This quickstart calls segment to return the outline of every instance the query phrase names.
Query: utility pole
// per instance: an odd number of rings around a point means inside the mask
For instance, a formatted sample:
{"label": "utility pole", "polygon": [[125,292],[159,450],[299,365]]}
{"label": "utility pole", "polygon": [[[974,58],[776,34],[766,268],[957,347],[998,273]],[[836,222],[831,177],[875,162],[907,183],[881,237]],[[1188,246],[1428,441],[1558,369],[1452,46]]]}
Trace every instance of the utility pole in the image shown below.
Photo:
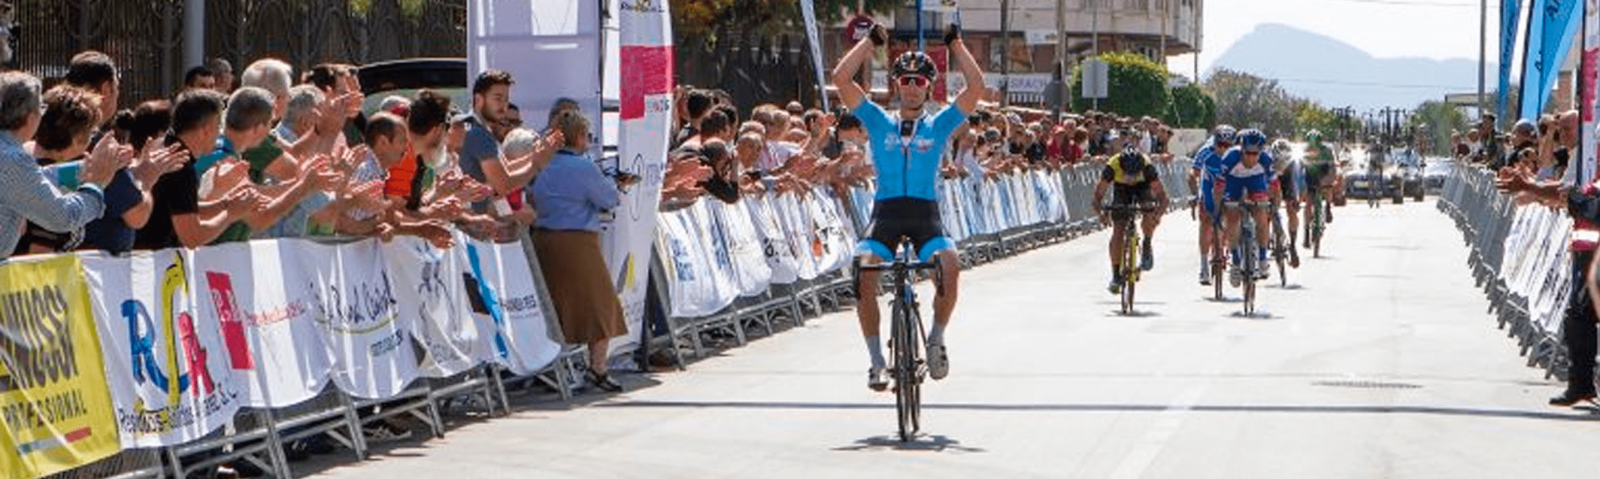
{"label": "utility pole", "polygon": [[1479,116],[1481,117],[1486,108],[1486,54],[1487,0],[1480,0],[1480,58],[1478,74],[1478,99],[1477,103]]}
{"label": "utility pole", "polygon": [[[1098,12],[1101,0],[1090,0],[1092,3],[1092,36],[1091,45],[1094,56],[1098,57],[1100,53],[1098,46],[1098,39],[1099,35],[1098,24]],[[1098,98],[1092,99],[1092,108],[1098,111]]]}
{"label": "utility pole", "polygon": [[[1002,77],[1000,87],[1002,107],[1009,107],[1009,95],[1010,45],[1011,41],[1010,34],[1010,17],[1009,0],[1001,0],[1001,24],[1002,28],[1001,43],[1001,65]],[[986,85],[978,86],[987,89]]]}
{"label": "utility pole", "polygon": [[1066,101],[1069,88],[1068,76],[1066,70],[1066,35],[1065,31],[1066,25],[1065,6],[1066,0],[1056,0],[1056,26],[1057,34],[1055,62],[1053,76],[1060,83],[1057,87],[1058,101],[1055,102],[1052,121],[1060,122],[1062,115],[1063,105]]}
{"label": "utility pole", "polygon": [[1168,22],[1171,0],[1159,0],[1161,3],[1162,13],[1159,61],[1164,70],[1166,70],[1167,47],[1166,49]]}

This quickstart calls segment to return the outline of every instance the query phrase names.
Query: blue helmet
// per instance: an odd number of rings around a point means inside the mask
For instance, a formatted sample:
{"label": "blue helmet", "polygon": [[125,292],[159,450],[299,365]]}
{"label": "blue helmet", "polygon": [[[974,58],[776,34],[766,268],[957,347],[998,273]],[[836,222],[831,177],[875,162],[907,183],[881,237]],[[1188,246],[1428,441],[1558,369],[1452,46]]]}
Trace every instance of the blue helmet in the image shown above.
{"label": "blue helmet", "polygon": [[1226,124],[1217,126],[1214,130],[1213,139],[1213,143],[1225,143],[1229,145],[1235,144],[1237,141],[1237,133],[1234,127]]}
{"label": "blue helmet", "polygon": [[1259,151],[1267,144],[1267,136],[1259,130],[1255,129],[1247,129],[1238,134],[1238,144],[1242,149]]}

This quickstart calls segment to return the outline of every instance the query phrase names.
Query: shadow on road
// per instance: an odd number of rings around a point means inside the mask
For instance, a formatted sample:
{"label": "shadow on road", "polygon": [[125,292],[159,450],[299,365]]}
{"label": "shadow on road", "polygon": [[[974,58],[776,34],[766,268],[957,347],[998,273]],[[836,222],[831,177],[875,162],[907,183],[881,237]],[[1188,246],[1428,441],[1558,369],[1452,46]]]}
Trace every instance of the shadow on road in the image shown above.
{"label": "shadow on road", "polygon": [[960,441],[940,435],[919,436],[911,441],[900,441],[897,436],[889,436],[885,435],[866,438],[858,440],[850,445],[833,448],[834,451],[866,451],[864,452],[891,450],[896,451],[933,452],[979,453],[989,452],[981,448],[960,445]]}
{"label": "shadow on road", "polygon": [[[1600,411],[1587,411],[1582,414],[1442,406],[1408,405],[1295,405],[1287,404],[1239,405],[1217,404],[1213,405],[1197,405],[1185,410],[1196,412],[1318,414],[1354,414],[1365,415],[1388,414],[1481,417],[1564,421],[1600,421]],[[766,401],[628,401],[596,404],[597,408],[767,409],[818,410],[891,410],[896,407],[891,403],[841,403]],[[958,403],[923,403],[923,410],[947,410],[993,412],[1139,412],[1160,413],[1170,410],[1167,404],[1021,403],[1015,404]]]}

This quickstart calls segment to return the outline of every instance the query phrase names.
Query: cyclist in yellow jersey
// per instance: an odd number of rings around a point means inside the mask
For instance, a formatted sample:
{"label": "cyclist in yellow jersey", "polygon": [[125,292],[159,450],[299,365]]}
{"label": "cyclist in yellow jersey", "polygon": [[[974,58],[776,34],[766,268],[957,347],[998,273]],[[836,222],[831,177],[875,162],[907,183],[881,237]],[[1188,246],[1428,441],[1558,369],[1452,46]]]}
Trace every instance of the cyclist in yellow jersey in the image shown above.
{"label": "cyclist in yellow jersey", "polygon": [[1129,205],[1145,205],[1154,207],[1153,211],[1142,215],[1141,227],[1143,236],[1140,269],[1147,271],[1153,269],[1152,237],[1167,206],[1168,200],[1154,163],[1130,143],[1121,153],[1110,158],[1102,171],[1101,180],[1095,191],[1094,202],[1102,222],[1112,224],[1113,230],[1109,245],[1109,252],[1113,274],[1108,290],[1113,294],[1120,294],[1123,281],[1121,274],[1122,255],[1120,249],[1125,237],[1121,223],[1112,220],[1121,219],[1120,215],[1134,213],[1123,211],[1113,211],[1117,218],[1108,217],[1103,209],[1105,193],[1109,188],[1112,192],[1111,204],[1120,206]]}

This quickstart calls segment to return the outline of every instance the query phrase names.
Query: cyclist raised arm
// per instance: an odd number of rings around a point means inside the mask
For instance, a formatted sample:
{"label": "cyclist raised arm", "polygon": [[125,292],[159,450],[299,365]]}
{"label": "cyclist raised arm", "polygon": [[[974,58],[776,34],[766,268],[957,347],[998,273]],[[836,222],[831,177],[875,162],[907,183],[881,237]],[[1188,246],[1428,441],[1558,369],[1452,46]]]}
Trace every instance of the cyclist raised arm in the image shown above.
{"label": "cyclist raised arm", "polygon": [[[948,360],[943,334],[956,304],[959,267],[954,241],[945,236],[935,192],[942,158],[950,137],[975,109],[984,89],[983,74],[961,40],[959,26],[951,24],[943,38],[969,85],[952,104],[930,114],[924,112],[938,72],[931,58],[921,51],[908,51],[897,58],[891,67],[891,86],[898,91],[899,107],[895,115],[867,100],[866,91],[853,80],[876,46],[887,44],[888,34],[881,26],[874,26],[870,34],[849,51],[833,72],[833,81],[845,105],[857,115],[868,135],[877,185],[871,223],[857,248],[857,262],[871,264],[893,259],[903,237],[910,241],[922,262],[937,256],[942,275],[934,297],[935,323],[928,333],[927,348],[929,376],[937,381],[948,375]],[[856,280],[859,300],[857,313],[871,361],[868,387],[880,391],[887,389],[889,379],[879,337],[878,271],[860,271]]]}
{"label": "cyclist raised arm", "polygon": [[[1148,156],[1140,152],[1136,143],[1129,142],[1124,145],[1122,151],[1108,160],[1102,171],[1101,179],[1094,193],[1094,204],[1104,222],[1109,221],[1102,207],[1106,190],[1112,189],[1112,206],[1148,207],[1153,209],[1142,214],[1141,226],[1142,234],[1140,269],[1146,271],[1153,269],[1152,237],[1166,207],[1168,200],[1155,165]],[[1108,290],[1113,294],[1120,294],[1124,279],[1122,275],[1122,246],[1126,232],[1122,221],[1115,221],[1123,216],[1136,213],[1124,209],[1111,212],[1119,218],[1110,218],[1113,228],[1109,248],[1113,275]]]}

